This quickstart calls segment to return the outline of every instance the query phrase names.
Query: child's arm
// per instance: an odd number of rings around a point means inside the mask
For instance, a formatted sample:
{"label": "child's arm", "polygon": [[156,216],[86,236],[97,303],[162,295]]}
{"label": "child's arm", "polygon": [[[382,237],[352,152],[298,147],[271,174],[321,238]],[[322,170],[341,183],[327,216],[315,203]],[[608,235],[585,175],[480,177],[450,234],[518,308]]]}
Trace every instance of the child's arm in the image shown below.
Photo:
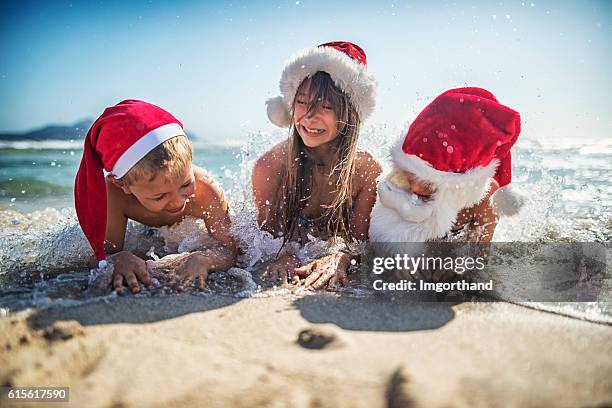
{"label": "child's arm", "polygon": [[258,225],[261,229],[269,232],[274,236],[279,236],[278,221],[276,218],[276,207],[280,204],[277,199],[278,195],[278,190],[281,186],[284,157],[282,153],[282,144],[268,151],[258,159],[253,169],[252,176],[252,183],[253,195],[257,211],[257,221]]}
{"label": "child's arm", "polygon": [[209,273],[217,271],[224,271],[235,265],[237,254],[237,247],[230,230],[231,222],[228,212],[228,205],[222,190],[214,181],[202,171],[198,169],[195,171],[197,184],[194,211],[191,215],[204,219],[209,235],[220,244],[201,251],[194,251],[185,261],[178,270],[179,283],[177,290],[183,290],[197,277],[198,288],[202,289]]}
{"label": "child's arm", "polygon": [[123,193],[109,181],[106,182],[107,194],[107,221],[104,246],[107,254],[117,253],[123,249],[125,237],[128,218],[124,213],[121,203],[123,201],[121,196]]}
{"label": "child's arm", "polygon": [[382,168],[378,162],[367,152],[359,152],[356,160],[357,170],[355,177],[354,184],[358,190],[350,222],[350,226],[351,232],[354,238],[360,241],[364,241],[368,239],[368,233],[369,229],[371,212],[376,200],[377,195],[376,182],[382,172]]}
{"label": "child's arm", "polygon": [[470,209],[470,216],[471,220],[469,225],[470,231],[470,236],[469,240],[473,242],[489,242],[492,240],[498,221],[498,217],[493,210],[490,202],[490,198],[495,191],[499,188],[496,182],[492,182],[490,190],[484,199]]}
{"label": "child's arm", "polygon": [[[283,144],[281,143],[260,157],[255,164],[252,174],[252,185],[254,201],[257,209],[257,221],[259,228],[270,233],[275,237],[280,236],[279,222],[276,218],[278,202],[278,189],[281,188],[282,173],[284,169],[283,163],[284,159],[283,148]],[[286,282],[288,276],[291,276],[295,268],[300,266],[300,262],[294,255],[288,254],[281,254],[267,266],[265,274],[270,280],[277,281]]]}
{"label": "child's arm", "polygon": [[145,261],[128,251],[123,251],[123,249],[128,218],[124,213],[122,204],[125,198],[120,190],[107,181],[107,222],[104,246],[107,254],[113,254],[108,257],[113,262],[113,287],[120,294],[123,290],[124,282],[128,285],[133,293],[138,293],[140,289],[138,282],[140,279],[147,287],[151,283],[149,274],[147,270]]}

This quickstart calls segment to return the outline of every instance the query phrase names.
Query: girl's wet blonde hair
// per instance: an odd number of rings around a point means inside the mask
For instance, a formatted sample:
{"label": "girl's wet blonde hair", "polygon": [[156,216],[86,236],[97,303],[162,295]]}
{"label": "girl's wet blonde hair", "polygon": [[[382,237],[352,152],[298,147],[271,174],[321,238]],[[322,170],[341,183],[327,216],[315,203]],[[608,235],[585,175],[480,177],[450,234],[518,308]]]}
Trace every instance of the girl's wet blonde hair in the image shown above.
{"label": "girl's wet blonde hair", "polygon": [[[321,108],[323,104],[329,104],[338,117],[338,136],[332,141],[335,154],[330,180],[337,174],[334,199],[326,208],[324,216],[327,220],[327,231],[333,241],[337,236],[347,241],[352,240],[349,222],[352,209],[352,197],[353,189],[352,176],[355,172],[355,161],[358,139],[361,123],[358,113],[346,94],[337,87],[328,73],[320,71],[301,82],[291,107],[295,106],[295,100],[302,90],[308,94],[308,111],[307,115]],[[303,142],[295,126],[294,119],[294,108],[291,112],[291,126],[289,130],[289,141],[283,183],[281,204],[278,208],[278,218],[285,243],[295,237],[301,215],[305,205],[312,194],[313,167],[317,165],[310,156],[310,149]]]}

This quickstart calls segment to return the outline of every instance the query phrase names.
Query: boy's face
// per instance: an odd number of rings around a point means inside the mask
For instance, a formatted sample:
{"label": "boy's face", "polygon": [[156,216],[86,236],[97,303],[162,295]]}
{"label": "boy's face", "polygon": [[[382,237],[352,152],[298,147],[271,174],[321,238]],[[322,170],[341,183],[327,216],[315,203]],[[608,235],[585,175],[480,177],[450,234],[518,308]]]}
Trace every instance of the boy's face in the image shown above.
{"label": "boy's face", "polygon": [[155,213],[163,213],[171,215],[179,215],[184,211],[187,201],[195,195],[195,178],[192,166],[190,165],[172,181],[165,180],[164,174],[158,174],[151,180],[140,180],[128,186],[122,186],[124,192],[134,195],[139,202],[148,210]]}

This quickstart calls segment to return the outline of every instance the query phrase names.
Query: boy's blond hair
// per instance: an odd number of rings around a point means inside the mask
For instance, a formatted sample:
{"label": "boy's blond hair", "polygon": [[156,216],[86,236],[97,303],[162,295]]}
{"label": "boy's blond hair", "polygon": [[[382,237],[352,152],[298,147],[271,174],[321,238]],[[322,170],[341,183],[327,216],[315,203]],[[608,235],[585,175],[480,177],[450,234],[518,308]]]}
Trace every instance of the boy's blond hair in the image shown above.
{"label": "boy's blond hair", "polygon": [[192,161],[192,146],[189,140],[184,136],[177,136],[167,140],[153,149],[126,173],[121,179],[126,185],[130,185],[140,180],[144,180],[152,181],[157,175],[161,173],[166,181],[173,181],[182,173],[187,166],[191,165]]}

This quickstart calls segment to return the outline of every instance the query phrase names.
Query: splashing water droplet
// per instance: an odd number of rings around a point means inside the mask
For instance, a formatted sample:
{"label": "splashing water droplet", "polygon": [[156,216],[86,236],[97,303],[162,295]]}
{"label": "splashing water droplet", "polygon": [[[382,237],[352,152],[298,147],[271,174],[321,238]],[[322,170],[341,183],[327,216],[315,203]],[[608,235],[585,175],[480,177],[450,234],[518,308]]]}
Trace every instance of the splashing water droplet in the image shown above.
{"label": "splashing water droplet", "polygon": [[453,153],[454,149],[452,146],[448,146],[447,148],[447,152],[450,154]]}

